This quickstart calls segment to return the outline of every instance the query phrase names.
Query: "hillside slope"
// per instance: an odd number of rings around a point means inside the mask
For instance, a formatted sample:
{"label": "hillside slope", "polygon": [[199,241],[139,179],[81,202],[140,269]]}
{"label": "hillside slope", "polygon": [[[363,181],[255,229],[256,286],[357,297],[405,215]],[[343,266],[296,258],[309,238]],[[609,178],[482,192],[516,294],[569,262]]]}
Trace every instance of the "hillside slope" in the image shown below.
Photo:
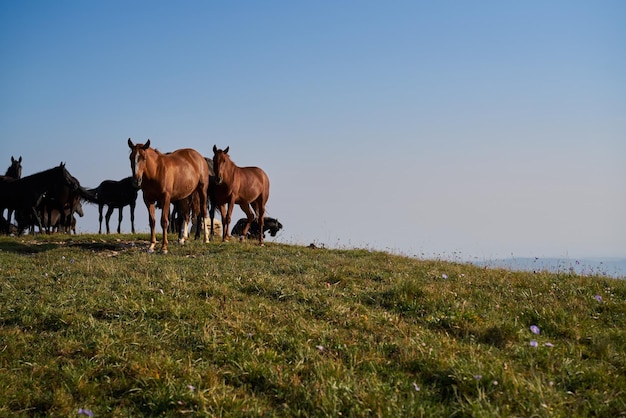
{"label": "hillside slope", "polygon": [[71,416],[89,410],[97,416],[179,415],[278,416],[512,416],[618,416],[626,413],[626,282],[602,277],[582,277],[571,274],[522,273],[447,262],[409,259],[380,252],[316,249],[271,243],[262,248],[245,242],[171,245],[169,255],[147,254],[146,235],[62,236],[27,238],[0,237],[0,387],[0,414]]}

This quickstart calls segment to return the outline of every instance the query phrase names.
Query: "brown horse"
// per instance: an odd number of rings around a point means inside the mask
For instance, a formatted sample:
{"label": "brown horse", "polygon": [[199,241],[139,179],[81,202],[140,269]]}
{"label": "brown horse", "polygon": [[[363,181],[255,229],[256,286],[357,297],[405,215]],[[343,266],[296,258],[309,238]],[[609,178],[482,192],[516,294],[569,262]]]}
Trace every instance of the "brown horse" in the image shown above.
{"label": "brown horse", "polygon": [[[229,147],[223,150],[219,149],[214,145],[213,167],[216,179],[216,184],[211,193],[214,200],[214,205],[219,207],[222,216],[223,230],[223,240],[227,240],[229,236],[229,226],[234,205],[238,204],[247,216],[247,223],[244,228],[242,235],[246,235],[252,223],[257,218],[261,232],[262,231],[265,211],[265,206],[269,196],[270,184],[268,176],[260,167],[238,167],[228,156]],[[260,234],[259,239],[260,245],[263,245],[263,234]],[[228,205],[227,214],[224,210],[225,205]]]}
{"label": "brown horse", "polygon": [[[155,221],[155,201],[162,207],[161,225],[163,230],[162,252],[167,253],[168,242],[167,233],[169,218],[170,202],[184,199],[195,191],[199,192],[200,208],[204,208],[200,215],[205,219],[207,204],[207,191],[209,179],[208,167],[203,156],[193,149],[180,149],[168,154],[164,154],[150,147],[150,139],[144,144],[134,144],[129,137],[128,145],[131,150],[130,159],[132,173],[138,187],[142,189],[144,201],[148,210],[151,233],[151,244],[148,251],[153,252],[156,242]],[[208,237],[205,232],[205,242],[208,242]]]}

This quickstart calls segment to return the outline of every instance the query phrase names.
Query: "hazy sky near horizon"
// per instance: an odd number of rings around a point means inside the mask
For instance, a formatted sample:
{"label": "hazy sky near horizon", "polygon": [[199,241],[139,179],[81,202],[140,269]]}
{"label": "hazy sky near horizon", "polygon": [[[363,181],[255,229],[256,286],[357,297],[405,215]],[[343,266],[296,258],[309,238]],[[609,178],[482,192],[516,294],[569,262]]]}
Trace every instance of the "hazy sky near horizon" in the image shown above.
{"label": "hazy sky near horizon", "polygon": [[[7,169],[11,156],[23,156],[23,176],[66,162],[68,170],[86,187],[130,175],[127,140],[150,142],[162,152],[190,146],[211,157],[213,145],[228,147],[234,163],[264,167],[272,182],[268,211],[286,226],[278,240],[291,243],[373,248],[415,255],[489,259],[511,256],[626,256],[626,3],[622,1],[353,1],[314,2],[116,1],[0,2],[0,170]],[[97,206],[89,205],[77,225],[80,232],[98,232]],[[140,196],[137,208],[137,228],[148,232],[147,213]],[[125,208],[122,231],[130,231],[129,216]],[[234,220],[244,214],[236,207]]]}

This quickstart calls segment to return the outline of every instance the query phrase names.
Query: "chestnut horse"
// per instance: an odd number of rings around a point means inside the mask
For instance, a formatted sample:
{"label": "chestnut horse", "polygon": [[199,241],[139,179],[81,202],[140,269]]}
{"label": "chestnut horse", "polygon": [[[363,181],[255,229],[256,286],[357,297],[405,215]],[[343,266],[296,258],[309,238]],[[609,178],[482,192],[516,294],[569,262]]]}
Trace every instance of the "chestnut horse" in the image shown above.
{"label": "chestnut horse", "polygon": [[[128,145],[131,150],[130,161],[133,176],[136,182],[136,186],[142,189],[144,201],[148,210],[151,233],[151,244],[148,251],[153,251],[156,244],[155,219],[155,201],[162,209],[161,224],[163,231],[162,252],[167,253],[168,242],[167,237],[167,232],[169,221],[170,202],[185,199],[195,191],[199,193],[201,211],[200,215],[204,220],[206,216],[207,200],[207,191],[209,179],[208,167],[203,156],[193,149],[180,149],[168,154],[164,154],[150,147],[150,139],[144,144],[134,144],[129,137]],[[208,236],[205,231],[205,242],[208,242]]]}
{"label": "chestnut horse", "polygon": [[[265,206],[269,196],[270,184],[268,176],[260,167],[238,167],[228,156],[229,147],[223,150],[219,149],[214,145],[213,169],[215,174],[216,181],[215,187],[210,192],[214,201],[211,205],[220,207],[223,226],[222,230],[223,240],[227,240],[229,236],[229,228],[234,205],[238,204],[247,216],[247,223],[244,228],[242,235],[246,235],[253,221],[258,220],[260,230],[263,230]],[[259,243],[263,246],[263,234],[259,235]],[[226,215],[224,209],[224,205],[228,205]],[[214,207],[210,210],[214,213]]]}

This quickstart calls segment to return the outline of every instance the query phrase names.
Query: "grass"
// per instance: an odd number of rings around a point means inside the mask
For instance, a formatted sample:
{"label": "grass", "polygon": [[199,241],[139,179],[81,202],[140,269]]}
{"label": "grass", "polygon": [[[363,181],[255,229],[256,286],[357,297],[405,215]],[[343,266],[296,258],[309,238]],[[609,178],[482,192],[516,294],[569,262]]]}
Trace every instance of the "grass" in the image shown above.
{"label": "grass", "polygon": [[[172,244],[168,255],[146,253],[147,235],[60,235],[17,238],[0,237],[0,404],[0,416],[76,416],[81,407],[99,416],[496,416],[626,416],[626,282],[602,277],[582,277],[571,274],[513,272],[434,260],[419,260],[364,250],[326,250],[271,243],[262,248],[250,243]],[[539,335],[531,333],[531,324],[540,327]]]}

